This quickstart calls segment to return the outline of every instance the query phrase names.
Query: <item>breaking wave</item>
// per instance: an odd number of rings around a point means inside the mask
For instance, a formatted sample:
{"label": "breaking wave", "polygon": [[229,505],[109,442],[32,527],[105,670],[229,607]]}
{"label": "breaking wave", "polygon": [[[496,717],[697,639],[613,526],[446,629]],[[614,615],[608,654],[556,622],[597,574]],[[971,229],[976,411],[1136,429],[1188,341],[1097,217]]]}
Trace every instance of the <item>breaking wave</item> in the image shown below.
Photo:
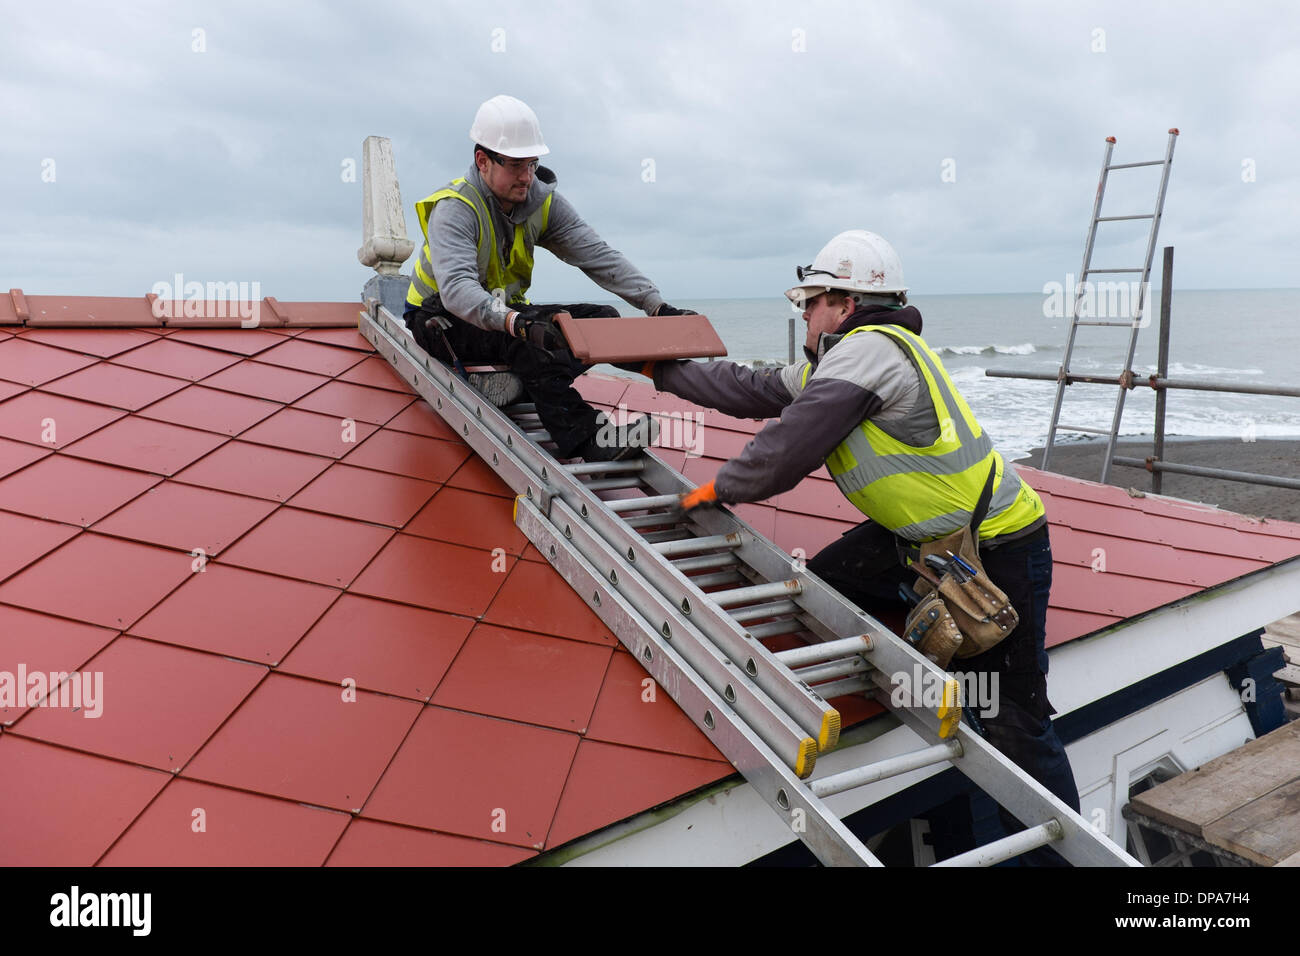
{"label": "breaking wave", "polygon": [[[965,356],[1002,354],[1007,355],[1028,355],[1038,352],[1039,348],[1030,342],[1016,345],[996,345],[942,346],[935,349],[938,354],[961,355]],[[1054,348],[1048,346],[1044,348]]]}

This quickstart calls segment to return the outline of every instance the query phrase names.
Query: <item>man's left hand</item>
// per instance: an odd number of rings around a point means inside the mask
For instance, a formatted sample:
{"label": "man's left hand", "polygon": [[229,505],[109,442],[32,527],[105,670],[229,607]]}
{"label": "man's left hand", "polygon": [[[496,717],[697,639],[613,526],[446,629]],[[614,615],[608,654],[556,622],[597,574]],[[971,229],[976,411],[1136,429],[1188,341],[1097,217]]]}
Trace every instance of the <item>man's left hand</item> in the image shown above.
{"label": "man's left hand", "polygon": [[686,315],[695,315],[700,314],[693,310],[676,308],[664,302],[654,313],[655,317]]}
{"label": "man's left hand", "polygon": [[712,507],[718,503],[718,499],[714,481],[712,480],[706,484],[698,487],[690,492],[684,493],[679,496],[679,506],[685,513],[698,507]]}

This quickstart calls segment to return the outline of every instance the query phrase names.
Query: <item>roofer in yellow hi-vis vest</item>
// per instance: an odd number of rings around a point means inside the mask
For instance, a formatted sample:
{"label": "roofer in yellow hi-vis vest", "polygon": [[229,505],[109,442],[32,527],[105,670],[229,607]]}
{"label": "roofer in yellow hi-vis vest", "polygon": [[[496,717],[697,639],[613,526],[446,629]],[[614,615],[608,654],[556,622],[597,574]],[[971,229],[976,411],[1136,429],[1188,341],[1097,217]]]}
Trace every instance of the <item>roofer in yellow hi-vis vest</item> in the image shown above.
{"label": "roofer in yellow hi-vis vest", "polygon": [[[557,447],[556,457],[606,460],[638,454],[655,439],[648,416],[615,428],[582,399],[571,382],[586,369],[573,356],[552,316],[565,311],[577,318],[619,315],[613,307],[593,305],[531,305],[527,299],[537,245],[580,269],[597,284],[651,315],[678,315],[687,313],[666,304],[655,286],[622,255],[599,238],[555,188],[556,176],[537,161],[548,152],[534,112],[520,100],[501,94],[481,104],[470,130],[475,159],[467,174],[415,204],[424,240],[407,295],[405,320],[418,344],[432,355],[463,372],[463,364],[506,364],[518,377]],[[517,389],[495,390],[508,376],[470,377],[499,406],[517,397]]]}
{"label": "roofer in yellow hi-vis vest", "polygon": [[[902,634],[940,665],[967,676],[966,686],[986,688],[991,699],[965,702],[973,723],[1009,758],[1077,811],[1080,803],[1068,758],[1052,723],[1046,684],[1045,621],[1053,569],[1043,501],[993,447],[934,352],[921,337],[922,316],[907,300],[899,256],[881,236],[855,229],[832,238],[811,265],[795,270],[800,284],[786,292],[807,321],[806,360],[780,369],[755,370],[729,362],[660,362],[644,366],[658,388],[737,417],[774,418],[737,457],[722,464],[714,480],[683,496],[683,507],[757,501],[785,492],[824,463],[843,494],[870,518],[810,559],[806,567],[872,615],[905,622]],[[947,650],[929,654],[924,640],[942,633],[916,612],[929,608],[935,590],[951,614],[944,616]],[[1052,850],[1026,855],[1026,862],[1053,865],[1065,862]],[[972,597],[993,602],[964,616],[957,607]]]}

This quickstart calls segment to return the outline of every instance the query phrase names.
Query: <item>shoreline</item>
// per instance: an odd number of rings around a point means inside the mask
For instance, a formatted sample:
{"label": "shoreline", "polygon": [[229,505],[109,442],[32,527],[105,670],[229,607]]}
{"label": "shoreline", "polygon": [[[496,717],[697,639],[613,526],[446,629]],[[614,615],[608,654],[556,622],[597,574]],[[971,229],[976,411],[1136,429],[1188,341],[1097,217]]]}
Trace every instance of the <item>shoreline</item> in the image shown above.
{"label": "shoreline", "polygon": [[[1300,438],[1262,438],[1252,442],[1234,438],[1199,438],[1188,436],[1167,436],[1164,457],[1171,462],[1300,479]],[[1216,505],[1224,510],[1264,518],[1300,522],[1300,490],[1185,475],[1165,473],[1161,495]],[[1092,481],[1100,479],[1105,440],[1093,439],[1054,446],[1051,461],[1051,472]],[[1151,492],[1153,474],[1139,468],[1112,464],[1109,485]],[[1116,455],[1141,459],[1153,454],[1153,436],[1121,436],[1116,446]],[[1042,458],[1041,446],[1013,463],[1037,468]]]}

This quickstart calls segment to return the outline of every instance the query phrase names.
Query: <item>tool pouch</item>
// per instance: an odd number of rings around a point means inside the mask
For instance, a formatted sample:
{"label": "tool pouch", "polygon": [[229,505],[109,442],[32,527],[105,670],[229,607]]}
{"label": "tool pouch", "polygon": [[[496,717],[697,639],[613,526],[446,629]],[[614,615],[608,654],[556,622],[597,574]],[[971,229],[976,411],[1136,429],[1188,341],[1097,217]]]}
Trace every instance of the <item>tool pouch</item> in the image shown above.
{"label": "tool pouch", "polygon": [[963,637],[942,598],[932,590],[908,615],[904,631],[905,639],[940,667],[946,670],[952,658],[963,643]]}
{"label": "tool pouch", "polygon": [[[921,544],[920,566],[925,567],[925,557],[932,553],[947,561],[951,553],[960,557],[978,572],[969,580],[959,583],[952,574],[945,573],[939,579],[938,591],[964,639],[954,655],[959,658],[971,657],[992,648],[1014,630],[1019,621],[1018,614],[1003,591],[994,585],[985,572],[973,543],[971,530],[968,526],[941,539]],[[930,594],[936,590],[929,580],[919,577],[916,586],[917,593]]]}

